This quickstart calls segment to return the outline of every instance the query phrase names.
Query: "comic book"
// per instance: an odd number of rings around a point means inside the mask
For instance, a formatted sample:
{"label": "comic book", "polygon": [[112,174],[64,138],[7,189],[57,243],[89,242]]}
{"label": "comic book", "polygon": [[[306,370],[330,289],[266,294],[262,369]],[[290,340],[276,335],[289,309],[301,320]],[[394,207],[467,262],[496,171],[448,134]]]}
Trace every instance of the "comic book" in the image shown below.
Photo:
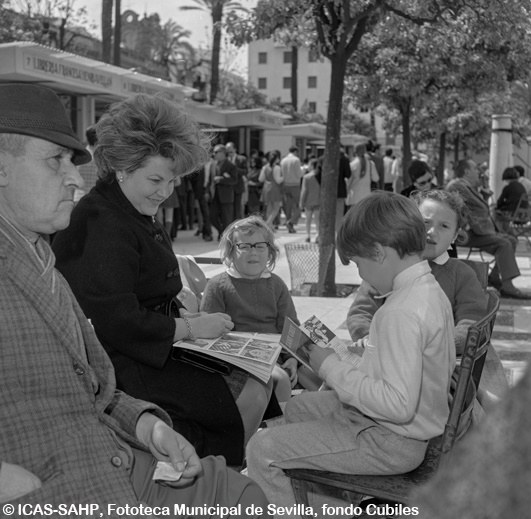
{"label": "comic book", "polygon": [[342,360],[353,361],[357,356],[355,352],[350,350],[347,342],[340,339],[323,323],[314,315],[309,318],[300,325],[298,325],[288,317],[285,320],[282,333],[280,339],[280,347],[295,358],[301,363],[313,371],[309,363],[308,357],[304,349],[304,345],[313,344],[325,348],[332,348]]}
{"label": "comic book", "polygon": [[280,335],[276,334],[267,334],[240,332],[232,332],[215,339],[205,339],[181,340],[174,343],[173,357],[196,365],[205,369],[226,374],[230,373],[230,366],[234,365],[254,375],[267,384],[281,350],[279,343]]}

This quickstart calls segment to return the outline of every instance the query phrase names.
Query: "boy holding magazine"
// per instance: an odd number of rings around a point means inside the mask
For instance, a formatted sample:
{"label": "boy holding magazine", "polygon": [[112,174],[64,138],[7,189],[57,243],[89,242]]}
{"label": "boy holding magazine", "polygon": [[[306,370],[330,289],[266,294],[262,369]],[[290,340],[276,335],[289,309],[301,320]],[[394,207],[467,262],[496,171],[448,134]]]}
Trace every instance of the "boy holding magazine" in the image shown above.
{"label": "boy holding magazine", "polygon": [[290,468],[306,468],[358,474],[390,474],[405,473],[417,467],[423,460],[429,439],[442,433],[449,413],[448,396],[450,381],[455,362],[453,319],[450,303],[431,273],[428,263],[421,258],[426,242],[425,226],[416,204],[403,196],[382,192],[371,195],[349,210],[338,234],[338,251],[356,263],[361,277],[377,289],[387,299],[373,317],[363,357],[343,362],[332,349],[310,345],[308,351],[311,366],[331,390],[303,393],[288,402],[285,412],[285,424],[259,431],[246,446],[249,476],[259,483],[271,502],[279,506],[291,506],[295,501],[291,485],[281,469]]}

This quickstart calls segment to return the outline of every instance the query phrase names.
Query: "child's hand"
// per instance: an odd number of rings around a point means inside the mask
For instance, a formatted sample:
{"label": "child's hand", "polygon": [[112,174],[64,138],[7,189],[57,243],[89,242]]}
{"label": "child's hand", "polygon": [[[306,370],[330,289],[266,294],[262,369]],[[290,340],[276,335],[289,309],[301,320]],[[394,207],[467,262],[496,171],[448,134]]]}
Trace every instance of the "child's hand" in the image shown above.
{"label": "child's hand", "polygon": [[324,348],[313,344],[309,344],[303,347],[307,354],[309,358],[309,362],[313,370],[318,373],[321,366],[325,359],[329,356],[336,353],[332,348]]}
{"label": "child's hand", "polygon": [[281,366],[287,373],[289,377],[292,389],[295,385],[296,385],[298,376],[297,375],[297,360],[293,358],[290,358],[284,362]]}
{"label": "child's hand", "polygon": [[347,346],[347,349],[351,352],[355,353],[358,355],[363,356],[363,354],[364,350],[368,343],[368,336],[366,336],[353,342],[351,345]]}

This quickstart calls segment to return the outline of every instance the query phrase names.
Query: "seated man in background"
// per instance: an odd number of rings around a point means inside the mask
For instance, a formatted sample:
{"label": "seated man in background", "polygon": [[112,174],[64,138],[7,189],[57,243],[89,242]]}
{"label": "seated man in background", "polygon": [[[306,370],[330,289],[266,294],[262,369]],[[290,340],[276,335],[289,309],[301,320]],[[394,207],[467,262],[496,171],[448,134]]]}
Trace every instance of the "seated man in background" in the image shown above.
{"label": "seated man in background", "polygon": [[[55,259],[45,237],[69,225],[75,189],[84,185],[76,166],[90,161],[91,157],[73,132],[62,103],[53,91],[38,85],[0,84],[0,357],[0,421],[2,428],[0,439],[0,502],[49,505],[93,503],[104,518],[124,516],[119,507],[171,507],[181,504],[188,507],[242,505],[242,512],[252,504],[265,507],[267,503],[256,483],[226,468],[223,458],[210,456],[200,461],[190,442],[173,430],[167,414],[153,404],[133,398],[117,390],[112,365],[64,279],[54,267]],[[166,481],[163,486],[152,479],[157,460],[167,461],[174,471],[183,473],[178,481]],[[152,516],[147,509],[134,516]]]}
{"label": "seated man in background", "polygon": [[478,248],[490,254],[494,255],[496,263],[489,277],[489,283],[499,289],[502,296],[520,299],[531,299],[531,294],[527,294],[515,287],[512,280],[520,274],[515,255],[517,240],[514,236],[499,232],[491,216],[488,204],[478,192],[480,181],[479,169],[474,161],[466,159],[460,161],[455,168],[455,177],[448,185],[446,189],[451,192],[457,192],[463,199],[469,212],[468,221],[468,239],[466,246]]}

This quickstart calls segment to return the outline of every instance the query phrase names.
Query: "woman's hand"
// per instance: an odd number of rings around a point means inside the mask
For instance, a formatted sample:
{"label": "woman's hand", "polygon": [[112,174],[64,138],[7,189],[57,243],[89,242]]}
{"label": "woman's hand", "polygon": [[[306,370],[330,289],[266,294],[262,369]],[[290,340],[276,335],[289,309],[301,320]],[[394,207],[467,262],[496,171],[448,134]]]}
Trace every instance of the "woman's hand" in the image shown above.
{"label": "woman's hand", "polygon": [[230,316],[224,313],[212,313],[210,314],[202,312],[198,315],[193,317],[188,317],[193,336],[197,338],[202,338],[209,339],[218,337],[230,331],[235,327]]}

